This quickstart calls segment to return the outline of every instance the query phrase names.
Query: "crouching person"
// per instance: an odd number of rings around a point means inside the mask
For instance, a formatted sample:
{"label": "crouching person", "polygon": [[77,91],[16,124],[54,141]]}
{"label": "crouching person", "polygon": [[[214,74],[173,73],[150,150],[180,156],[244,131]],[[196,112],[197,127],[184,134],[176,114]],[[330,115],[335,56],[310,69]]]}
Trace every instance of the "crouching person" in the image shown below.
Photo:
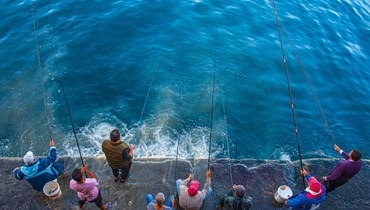
{"label": "crouching person", "polygon": [[206,173],[206,181],[204,187],[202,191],[199,191],[199,187],[200,183],[196,180],[192,180],[193,177],[191,173],[186,180],[182,180],[180,179],[176,181],[176,186],[177,192],[179,195],[179,205],[186,210],[199,210],[201,207],[204,201],[210,196],[212,192],[212,188],[210,187],[211,181],[211,172],[209,169]]}
{"label": "crouching person", "polygon": [[13,173],[16,179],[21,180],[26,179],[36,191],[41,191],[46,183],[53,180],[57,179],[57,177],[61,175],[64,170],[63,163],[55,162],[57,158],[56,148],[52,139],[50,142],[50,147],[49,154],[46,158],[36,159],[32,151],[28,151],[23,158],[24,165],[20,167],[14,168]]}
{"label": "crouching person", "polygon": [[287,205],[292,209],[295,210],[305,210],[312,209],[313,206],[317,206],[325,200],[326,196],[325,188],[316,178],[309,175],[306,170],[302,169],[301,173],[305,178],[308,183],[309,186],[303,191],[289,198],[285,203]]}
{"label": "crouching person", "polygon": [[251,210],[252,206],[252,197],[246,195],[246,191],[244,186],[240,185],[233,185],[233,186],[229,193],[225,195],[225,197],[221,199],[220,203],[218,205],[217,210]]}
{"label": "crouching person", "polygon": [[174,200],[173,196],[170,196],[165,204],[165,197],[163,193],[160,192],[156,195],[155,200],[152,194],[147,194],[146,198],[147,204],[147,210],[174,210]]}

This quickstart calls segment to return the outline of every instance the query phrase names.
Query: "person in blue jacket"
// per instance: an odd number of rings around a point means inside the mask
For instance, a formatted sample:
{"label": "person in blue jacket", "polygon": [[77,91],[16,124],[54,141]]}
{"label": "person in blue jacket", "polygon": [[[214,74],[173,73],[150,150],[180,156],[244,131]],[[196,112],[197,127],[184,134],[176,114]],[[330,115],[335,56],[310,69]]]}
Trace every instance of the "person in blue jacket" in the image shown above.
{"label": "person in blue jacket", "polygon": [[57,159],[56,148],[52,139],[50,142],[50,148],[49,155],[45,158],[35,159],[34,155],[32,151],[28,151],[24,157],[23,156],[24,165],[20,167],[14,168],[13,173],[16,179],[21,180],[25,179],[32,185],[33,189],[38,190],[36,191],[41,191],[46,183],[55,179],[64,171],[64,164],[54,161]]}
{"label": "person in blue jacket", "polygon": [[326,197],[325,188],[315,177],[311,176],[310,175],[306,170],[302,169],[301,173],[305,178],[308,183],[309,186],[303,191],[289,198],[285,203],[287,205],[292,209],[295,210],[306,210],[310,209],[313,204],[317,205],[321,203],[325,200]]}

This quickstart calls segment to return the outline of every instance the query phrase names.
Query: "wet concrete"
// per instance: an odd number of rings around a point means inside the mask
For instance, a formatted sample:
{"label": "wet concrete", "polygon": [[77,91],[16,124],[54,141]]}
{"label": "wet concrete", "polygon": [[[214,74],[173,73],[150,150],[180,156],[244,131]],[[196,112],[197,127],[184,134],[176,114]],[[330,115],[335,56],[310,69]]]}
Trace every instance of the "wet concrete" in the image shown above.
{"label": "wet concrete", "polygon": [[[92,172],[97,176],[104,201],[111,201],[114,209],[129,209],[137,210],[146,209],[145,195],[148,193],[155,194],[160,191],[167,196],[175,192],[175,179],[186,178],[193,170],[195,178],[199,180],[202,187],[205,180],[205,172],[207,168],[207,160],[178,160],[177,162],[173,159],[135,159],[128,180],[125,184],[113,182],[113,176],[104,156],[93,158],[84,158],[85,163]],[[253,209],[288,209],[274,202],[273,196],[279,186],[285,184],[291,187],[295,194],[303,189],[301,176],[299,176],[299,162],[292,163],[281,161],[257,160],[236,160],[231,162],[232,167],[233,183],[245,185],[248,194],[253,197]],[[73,169],[80,166],[80,158],[61,157],[57,161],[63,161],[65,168],[65,173],[58,178],[62,191],[62,196],[56,200],[51,200],[42,193],[33,190],[27,181],[17,181],[12,174],[12,170],[23,163],[21,158],[0,158],[0,175],[2,180],[0,190],[0,209],[30,209],[34,210],[41,209],[77,209],[78,198],[74,191],[69,190],[70,175]],[[322,204],[320,209],[336,210],[345,209],[370,209],[370,160],[365,160],[361,171],[349,182],[328,195],[326,201]],[[229,160],[211,160],[213,195],[204,203],[203,210],[215,210],[219,199],[231,188],[229,164]],[[304,161],[309,165],[309,170],[312,175],[318,178],[327,174],[338,161],[333,159],[312,159]],[[93,203],[86,203],[84,209],[97,209]]]}

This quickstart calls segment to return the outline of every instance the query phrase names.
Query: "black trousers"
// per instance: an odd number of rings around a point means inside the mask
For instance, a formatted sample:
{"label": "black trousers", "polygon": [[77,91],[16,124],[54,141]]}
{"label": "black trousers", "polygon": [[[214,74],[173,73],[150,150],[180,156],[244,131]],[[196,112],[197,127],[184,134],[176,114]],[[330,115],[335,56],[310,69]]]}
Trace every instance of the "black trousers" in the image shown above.
{"label": "black trousers", "polygon": [[[103,209],[103,205],[102,198],[100,190],[99,191],[97,198],[93,199],[95,200],[89,201],[90,203],[94,202],[97,207],[101,209]],[[86,199],[84,200],[79,200],[79,207],[82,208],[84,204],[87,200]]]}
{"label": "black trousers", "polygon": [[121,178],[121,180],[126,180],[129,174],[131,168],[132,162],[130,162],[127,167],[122,168],[118,169],[112,169],[112,172],[115,177],[116,177],[120,176]]}
{"label": "black trousers", "polygon": [[333,181],[335,182],[331,181],[324,181],[323,184],[325,185],[326,189],[326,193],[328,193],[335,190],[337,188],[342,185],[346,183],[348,181],[337,182]]}

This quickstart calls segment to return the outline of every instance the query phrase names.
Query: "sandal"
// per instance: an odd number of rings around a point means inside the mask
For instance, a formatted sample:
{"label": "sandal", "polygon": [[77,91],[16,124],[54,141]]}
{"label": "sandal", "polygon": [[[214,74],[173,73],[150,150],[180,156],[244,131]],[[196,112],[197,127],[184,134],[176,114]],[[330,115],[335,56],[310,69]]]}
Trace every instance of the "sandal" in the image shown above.
{"label": "sandal", "polygon": [[107,208],[105,209],[111,209],[112,207],[112,202],[107,202],[103,205]]}
{"label": "sandal", "polygon": [[114,182],[118,182],[119,178],[119,176],[115,177],[114,178]]}

